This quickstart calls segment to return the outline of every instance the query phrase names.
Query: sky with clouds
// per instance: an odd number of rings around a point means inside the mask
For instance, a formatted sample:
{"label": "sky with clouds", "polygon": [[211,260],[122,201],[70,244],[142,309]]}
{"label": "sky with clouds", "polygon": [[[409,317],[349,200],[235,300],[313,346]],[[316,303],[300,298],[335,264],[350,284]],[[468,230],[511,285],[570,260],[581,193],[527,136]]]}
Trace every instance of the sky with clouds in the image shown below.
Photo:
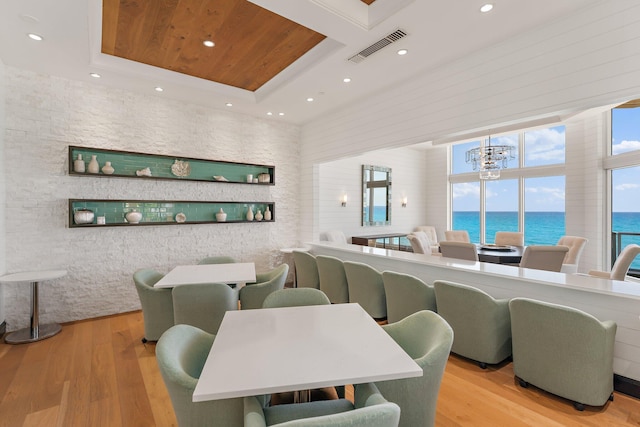
{"label": "sky with clouds", "polygon": [[[640,107],[635,108],[626,108],[614,109],[612,115],[612,154],[615,155],[637,150],[640,150]],[[612,174],[612,188],[613,194],[612,203],[614,212],[640,212],[640,166],[628,168],[614,170]]]}

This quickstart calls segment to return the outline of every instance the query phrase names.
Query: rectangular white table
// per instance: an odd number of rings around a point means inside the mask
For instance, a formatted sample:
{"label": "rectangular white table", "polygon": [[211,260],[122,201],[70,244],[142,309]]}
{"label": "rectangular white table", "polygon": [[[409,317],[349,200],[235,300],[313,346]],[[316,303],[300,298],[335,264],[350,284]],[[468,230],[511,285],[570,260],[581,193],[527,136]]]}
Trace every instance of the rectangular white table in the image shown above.
{"label": "rectangular white table", "polygon": [[421,376],[423,371],[400,346],[357,304],[334,304],[330,305],[279,308],[239,311],[228,311],[223,320],[192,397],[194,402],[274,393]]}
{"label": "rectangular white table", "polygon": [[256,282],[255,263],[225,263],[223,264],[213,264],[187,265],[177,266],[155,284],[154,287],[161,288],[171,288],[178,285],[185,284],[214,283],[218,283],[237,284],[237,290],[246,283]]}

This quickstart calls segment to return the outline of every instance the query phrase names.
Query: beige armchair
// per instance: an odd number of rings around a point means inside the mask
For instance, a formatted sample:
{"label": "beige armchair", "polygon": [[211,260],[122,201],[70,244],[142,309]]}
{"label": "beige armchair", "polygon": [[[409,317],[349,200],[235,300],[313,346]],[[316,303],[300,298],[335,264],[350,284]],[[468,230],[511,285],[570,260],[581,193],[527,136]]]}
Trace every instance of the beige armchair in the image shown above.
{"label": "beige armchair", "polygon": [[524,246],[524,234],[520,232],[512,232],[500,231],[495,233],[495,237],[494,241],[496,245],[507,245],[520,246]]}
{"label": "beige armchair", "polygon": [[636,244],[629,244],[620,253],[613,266],[610,272],[596,270],[592,270],[588,272],[589,275],[598,277],[607,278],[613,280],[624,280],[632,262],[639,253],[640,255],[640,246]]}
{"label": "beige armchair", "polygon": [[569,247],[569,250],[566,254],[561,268],[561,272],[570,274],[577,273],[578,265],[582,252],[588,241],[586,238],[574,236],[562,236],[556,245]]}
{"label": "beige armchair", "polygon": [[445,240],[448,241],[466,242],[468,243],[470,242],[470,238],[468,232],[465,230],[449,230],[445,231]]}
{"label": "beige armchair", "polygon": [[443,258],[444,257],[462,259],[472,261],[478,261],[477,248],[475,244],[466,242],[456,241],[444,241],[440,243],[440,249]]}
{"label": "beige armchair", "polygon": [[527,246],[525,249],[519,266],[523,268],[560,272],[566,254],[569,250],[569,248],[565,246],[553,246],[537,245],[535,246]]}

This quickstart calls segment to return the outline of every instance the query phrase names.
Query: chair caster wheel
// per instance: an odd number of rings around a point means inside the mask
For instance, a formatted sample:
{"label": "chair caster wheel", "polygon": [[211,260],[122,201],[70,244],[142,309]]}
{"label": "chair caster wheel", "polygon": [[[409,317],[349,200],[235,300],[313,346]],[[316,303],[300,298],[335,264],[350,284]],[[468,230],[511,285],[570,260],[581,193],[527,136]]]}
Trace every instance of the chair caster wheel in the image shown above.
{"label": "chair caster wheel", "polygon": [[614,397],[613,393],[611,393],[608,399],[610,401],[614,401]]}
{"label": "chair caster wheel", "polygon": [[579,411],[584,411],[585,407],[584,404],[578,403],[579,402],[574,402],[574,408]]}
{"label": "chair caster wheel", "polygon": [[523,388],[528,388],[529,384],[529,383],[521,379],[518,379],[519,385]]}
{"label": "chair caster wheel", "polygon": [[487,368],[487,364],[483,362],[479,362],[479,367],[484,370]]}
{"label": "chair caster wheel", "polygon": [[143,337],[141,340],[143,344],[145,344],[149,341],[147,339]]}

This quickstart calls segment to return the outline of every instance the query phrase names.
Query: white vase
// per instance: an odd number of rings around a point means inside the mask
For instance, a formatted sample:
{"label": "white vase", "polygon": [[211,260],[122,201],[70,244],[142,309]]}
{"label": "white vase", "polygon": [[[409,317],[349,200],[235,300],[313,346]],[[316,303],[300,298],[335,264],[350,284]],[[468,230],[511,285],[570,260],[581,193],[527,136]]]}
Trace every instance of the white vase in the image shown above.
{"label": "white vase", "polygon": [[251,205],[249,207],[248,211],[246,215],[246,220],[248,221],[252,221],[254,220],[254,216]]}
{"label": "white vase", "polygon": [[218,211],[215,215],[218,222],[225,222],[227,217],[227,213],[224,212],[222,208],[220,208],[219,213]]}
{"label": "white vase", "polygon": [[262,215],[261,210],[257,210],[257,213],[255,215],[255,220],[260,221],[263,219],[263,213]]}
{"label": "white vase", "polygon": [[133,224],[138,224],[142,218],[142,213],[135,211],[131,211],[127,213],[126,213],[125,217],[128,223]]}
{"label": "white vase", "polygon": [[272,214],[269,208],[269,206],[267,206],[264,213],[264,220],[267,221],[271,221],[272,217]]}
{"label": "white vase", "polygon": [[99,165],[97,159],[97,155],[92,155],[91,161],[89,163],[87,168],[87,172],[96,174],[99,173]]}
{"label": "white vase", "polygon": [[85,171],[85,163],[82,157],[82,154],[78,154],[77,158],[74,162],[74,171],[78,173],[84,173]]}
{"label": "white vase", "polygon": [[114,173],[114,169],[112,166],[110,161],[107,161],[105,164],[101,169],[104,174],[109,175],[113,174]]}

